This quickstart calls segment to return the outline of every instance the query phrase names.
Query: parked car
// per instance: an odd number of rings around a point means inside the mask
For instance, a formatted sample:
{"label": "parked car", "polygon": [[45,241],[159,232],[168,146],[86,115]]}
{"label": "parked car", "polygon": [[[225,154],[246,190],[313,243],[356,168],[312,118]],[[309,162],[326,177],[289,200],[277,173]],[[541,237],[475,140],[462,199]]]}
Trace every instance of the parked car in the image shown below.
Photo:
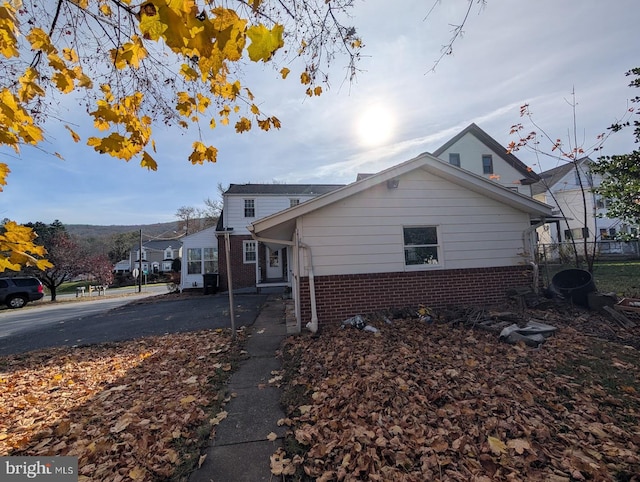
{"label": "parked car", "polygon": [[43,285],[37,278],[31,277],[15,277],[13,278],[0,278],[0,304],[4,304],[9,308],[23,308],[28,302],[40,300],[44,295]]}

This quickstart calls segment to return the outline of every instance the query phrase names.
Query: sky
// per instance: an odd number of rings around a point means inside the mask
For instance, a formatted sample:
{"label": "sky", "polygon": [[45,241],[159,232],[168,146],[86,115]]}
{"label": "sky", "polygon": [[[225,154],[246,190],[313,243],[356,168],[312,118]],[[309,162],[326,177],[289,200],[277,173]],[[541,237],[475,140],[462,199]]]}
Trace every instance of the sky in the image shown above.
{"label": "sky", "polygon": [[[47,140],[42,149],[23,149],[18,157],[10,151],[0,150],[0,156],[12,170],[0,199],[0,217],[23,223],[60,221],[65,224],[132,225],[175,221],[179,207],[205,208],[205,199],[219,200],[218,184],[243,183],[352,183],[359,172],[374,173],[436,149],[471,123],[475,123],[504,146],[517,139],[509,133],[512,125],[522,122],[527,132],[536,129],[520,116],[520,105],[529,104],[535,122],[553,137],[565,140],[573,127],[572,91],[575,95],[578,141],[589,147],[608,126],[624,116],[631,104],[627,100],[640,93],[628,86],[630,79],[623,74],[640,64],[639,0],[487,0],[485,8],[474,8],[452,52],[433,67],[452,34],[452,26],[460,23],[468,6],[467,0],[405,0],[393,3],[386,0],[355,0],[351,20],[365,44],[359,74],[353,83],[345,80],[344,58],[334,60],[329,86],[320,97],[308,98],[293,74],[282,81],[270,66],[258,65],[247,68],[244,81],[256,96],[262,111],[280,118],[282,129],[236,134],[233,128],[217,128],[205,134],[205,143],[218,147],[218,162],[192,166],[188,159],[194,134],[156,125],[158,171],[141,168],[136,160],[127,162],[97,153],[89,146],[72,142],[62,123],[47,123]],[[601,154],[625,154],[636,148],[630,129],[608,137]],[[537,158],[530,152],[514,153],[537,172],[558,166],[558,160]],[[82,128],[92,123],[82,108],[69,107],[68,115]],[[61,152],[64,161],[48,153]]]}

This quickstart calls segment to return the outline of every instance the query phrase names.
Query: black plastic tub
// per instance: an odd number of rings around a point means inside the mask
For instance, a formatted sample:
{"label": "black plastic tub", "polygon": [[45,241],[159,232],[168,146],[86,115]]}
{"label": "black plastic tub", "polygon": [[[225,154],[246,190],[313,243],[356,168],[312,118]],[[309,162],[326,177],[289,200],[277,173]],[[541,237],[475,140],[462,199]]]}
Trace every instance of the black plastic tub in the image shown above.
{"label": "black plastic tub", "polygon": [[551,284],[554,290],[577,305],[588,307],[588,294],[596,291],[596,287],[591,273],[585,270],[579,269],[568,269],[559,272],[553,276]]}

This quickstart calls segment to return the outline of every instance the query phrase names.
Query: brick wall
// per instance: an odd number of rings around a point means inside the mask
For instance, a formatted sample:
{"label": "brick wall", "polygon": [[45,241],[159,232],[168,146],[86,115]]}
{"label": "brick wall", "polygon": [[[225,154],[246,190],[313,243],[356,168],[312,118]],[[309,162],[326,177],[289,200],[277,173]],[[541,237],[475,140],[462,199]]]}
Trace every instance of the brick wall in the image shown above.
{"label": "brick wall", "polygon": [[[251,263],[245,264],[243,258],[243,240],[252,240],[251,236],[230,235],[230,252],[233,287],[234,289],[250,287],[254,287],[256,283],[255,274],[255,264]],[[227,276],[225,237],[222,235],[218,237],[218,242],[220,286],[220,291],[227,291],[228,287]]]}
{"label": "brick wall", "polygon": [[[316,301],[319,323],[335,323],[356,315],[370,313],[391,308],[417,307],[421,305],[436,309],[451,306],[489,306],[506,300],[506,291],[510,288],[530,285],[532,281],[532,272],[529,266],[505,267],[405,272],[349,275],[339,275],[315,277]],[[303,277],[300,284],[302,326],[311,320],[311,309],[308,277]]]}

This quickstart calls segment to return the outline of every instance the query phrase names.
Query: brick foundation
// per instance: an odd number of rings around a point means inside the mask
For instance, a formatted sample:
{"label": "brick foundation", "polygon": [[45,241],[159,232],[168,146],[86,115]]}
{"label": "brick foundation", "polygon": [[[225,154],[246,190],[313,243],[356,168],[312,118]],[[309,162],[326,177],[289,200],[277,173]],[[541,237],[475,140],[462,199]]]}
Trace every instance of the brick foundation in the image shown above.
{"label": "brick foundation", "polygon": [[[532,281],[532,269],[527,266],[505,267],[384,273],[351,275],[337,275],[314,277],[319,324],[340,322],[357,314],[365,314],[392,308],[417,307],[421,305],[436,309],[451,306],[490,306],[507,300],[506,291],[510,288],[530,285]],[[311,309],[308,277],[303,277],[300,284],[302,326],[311,320]]]}
{"label": "brick foundation", "polygon": [[[243,240],[252,240],[251,236],[230,235],[230,252],[233,287],[235,289],[250,287],[254,287],[256,283],[256,269],[255,264],[251,263],[244,264],[243,259]],[[227,291],[228,287],[227,280],[226,252],[225,247],[225,238],[223,234],[218,237],[218,242],[220,285],[220,291]]]}

